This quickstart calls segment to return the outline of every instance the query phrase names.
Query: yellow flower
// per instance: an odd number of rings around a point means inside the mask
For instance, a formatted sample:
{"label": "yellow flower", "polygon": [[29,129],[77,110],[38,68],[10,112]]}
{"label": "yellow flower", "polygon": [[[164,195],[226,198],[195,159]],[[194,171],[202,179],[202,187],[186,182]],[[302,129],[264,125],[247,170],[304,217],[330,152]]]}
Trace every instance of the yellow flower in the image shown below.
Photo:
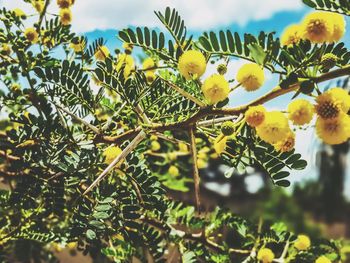
{"label": "yellow flower", "polygon": [[275,256],[272,250],[268,248],[261,248],[258,252],[257,259],[263,263],[270,263],[274,261]]}
{"label": "yellow flower", "polygon": [[124,67],[124,78],[127,79],[131,73],[134,67],[134,61],[132,56],[127,54],[120,54],[118,57],[117,62],[115,66],[115,68],[118,72],[119,71]]}
{"label": "yellow flower", "polygon": [[70,250],[72,250],[76,248],[78,244],[76,243],[78,242],[70,242],[66,245],[66,249],[67,248]]}
{"label": "yellow flower", "polygon": [[124,48],[125,52],[125,53],[129,54],[131,53],[133,49],[133,45],[130,43],[128,43],[124,42],[122,46]]}
{"label": "yellow flower", "polygon": [[119,71],[124,65],[127,66],[134,67],[134,61],[132,56],[127,54],[120,54],[117,59],[116,70]]}
{"label": "yellow flower", "polygon": [[214,149],[217,154],[220,154],[224,152],[226,147],[227,140],[227,136],[225,136],[222,134],[221,134],[215,139],[214,144]]}
{"label": "yellow flower", "polygon": [[32,1],[33,8],[34,7],[37,11],[38,13],[42,13],[44,8],[45,3],[44,2],[43,0],[36,0]]}
{"label": "yellow flower", "polygon": [[202,87],[202,91],[205,97],[209,104],[214,104],[219,102],[222,101],[228,97],[230,91],[229,84],[223,76],[218,74],[214,74],[206,79],[203,84]]}
{"label": "yellow flower", "polygon": [[341,110],[346,113],[350,110],[350,94],[345,89],[338,87],[334,87],[336,88],[332,88],[325,92],[328,93],[334,98],[334,99],[340,103]]}
{"label": "yellow flower", "polygon": [[298,235],[297,239],[294,244],[295,248],[297,248],[299,250],[306,250],[311,246],[311,242],[309,237],[305,235]]}
{"label": "yellow flower", "polygon": [[236,78],[239,83],[248,91],[253,91],[259,89],[264,83],[265,78],[263,70],[258,64],[253,63],[249,63],[244,65],[238,70],[238,72]]}
{"label": "yellow flower", "polygon": [[96,51],[94,55],[96,59],[97,60],[104,61],[110,54],[110,53],[109,49],[105,46],[99,46]]}
{"label": "yellow flower", "polygon": [[154,72],[152,71],[147,71],[145,75],[146,77],[146,79],[148,83],[152,83],[156,78],[156,76]]}
{"label": "yellow flower", "polygon": [[287,110],[289,114],[288,116],[291,121],[296,125],[303,125],[308,123],[312,120],[314,112],[314,108],[312,104],[308,101],[304,99],[299,99],[292,101],[288,106],[288,110]]}
{"label": "yellow flower", "polygon": [[331,260],[330,261],[327,257],[323,256],[321,256],[317,258],[315,262],[316,263],[332,263]]}
{"label": "yellow flower", "polygon": [[350,135],[350,116],[344,113],[342,113],[336,118],[330,119],[326,119],[318,118],[316,124],[316,132],[320,139],[324,142],[331,145],[339,144],[343,143],[349,139]]}
{"label": "yellow flower", "polygon": [[70,45],[70,46],[74,51],[76,53],[81,53],[84,49],[85,45],[83,41],[79,40],[79,42],[75,43],[71,42]]}
{"label": "yellow flower", "polygon": [[263,123],[264,119],[265,119],[266,111],[265,107],[261,105],[257,105],[259,106],[250,106],[246,112],[245,115],[245,119],[248,125],[252,127],[256,127]]}
{"label": "yellow flower", "polygon": [[330,40],[334,32],[334,24],[331,17],[325,12],[316,11],[307,15],[304,19],[302,23],[302,34],[303,38],[307,39],[314,43],[323,43],[328,41]]}
{"label": "yellow flower", "polygon": [[316,99],[316,103],[317,103],[315,107],[317,113],[321,118],[325,119],[329,119],[336,118],[342,111],[346,113],[349,111],[350,107],[350,96],[347,91],[341,88],[333,88],[319,95]]}
{"label": "yellow flower", "polygon": [[19,9],[20,8],[17,8],[13,9],[13,11],[17,17],[24,18],[26,17],[26,15],[23,10]]}
{"label": "yellow flower", "polygon": [[68,8],[73,4],[72,0],[57,0],[57,5],[61,8]]}
{"label": "yellow flower", "polygon": [[155,140],[151,142],[151,150],[154,151],[159,151],[161,148],[161,146],[159,142]]}
{"label": "yellow flower", "polygon": [[[153,71],[153,72],[155,71],[154,66],[155,68],[156,64],[152,58],[149,57],[147,58],[143,61],[142,67],[143,65],[143,70]],[[149,69],[151,70],[148,70]]]}
{"label": "yellow flower", "polygon": [[283,46],[286,45],[288,46],[289,45],[297,44],[301,39],[301,29],[300,25],[296,24],[292,24],[285,29],[281,37],[281,43]]}
{"label": "yellow flower", "polygon": [[274,145],[275,150],[281,152],[289,152],[293,150],[295,145],[295,134],[291,131],[290,131],[285,139],[284,139],[280,141],[275,144]]}
{"label": "yellow flower", "polygon": [[71,24],[72,20],[72,13],[70,9],[66,8],[62,9],[61,9],[59,13],[61,23],[66,26],[70,24]]}
{"label": "yellow flower", "polygon": [[196,78],[202,76],[204,73],[206,69],[206,60],[203,54],[199,51],[193,50],[188,50],[190,51],[186,51],[180,56],[178,66],[179,71],[183,77],[184,76],[188,81],[192,76]]}
{"label": "yellow flower", "polygon": [[175,177],[179,175],[179,170],[176,166],[172,165],[171,165],[168,170],[168,173],[173,176]]}
{"label": "yellow flower", "polygon": [[256,127],[256,131],[258,136],[263,140],[271,144],[274,144],[285,139],[288,135],[290,129],[288,125],[288,120],[283,113],[282,113],[278,111],[273,111],[266,114],[264,122],[260,125]]}
{"label": "yellow flower", "polygon": [[24,32],[24,34],[28,41],[32,43],[33,44],[38,42],[38,34],[36,30],[34,29],[36,28],[27,28]]}
{"label": "yellow flower", "polygon": [[109,146],[104,151],[102,155],[105,157],[104,163],[109,164],[113,162],[122,152],[122,150],[117,146]]}
{"label": "yellow flower", "polygon": [[6,44],[2,44],[1,46],[0,53],[3,55],[9,56],[11,53],[11,48],[10,46]]}
{"label": "yellow flower", "polygon": [[334,31],[330,39],[330,42],[336,42],[340,40],[344,35],[346,30],[346,22],[344,18],[345,17],[340,14],[336,13],[329,13],[330,19],[333,21],[334,25]]}
{"label": "yellow flower", "polygon": [[207,161],[205,159],[199,158],[198,157],[197,162],[198,169],[203,169],[207,167],[208,165]]}
{"label": "yellow flower", "polygon": [[179,151],[182,152],[189,152],[189,149],[186,143],[182,142],[180,142],[178,143]]}

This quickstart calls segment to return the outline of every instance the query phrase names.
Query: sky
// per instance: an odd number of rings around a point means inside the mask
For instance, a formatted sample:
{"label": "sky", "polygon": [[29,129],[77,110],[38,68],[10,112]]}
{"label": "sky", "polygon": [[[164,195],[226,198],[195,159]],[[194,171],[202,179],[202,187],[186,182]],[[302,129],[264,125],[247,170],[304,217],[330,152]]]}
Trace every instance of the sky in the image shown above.
{"label": "sky", "polygon": [[[189,33],[197,37],[204,31],[216,31],[229,29],[241,33],[245,32],[255,34],[262,30],[266,32],[274,31],[279,36],[285,27],[292,23],[298,23],[311,9],[303,5],[301,0],[183,0],[76,0],[76,4],[72,7],[73,17],[72,28],[81,35],[86,35],[90,41],[100,37],[106,38],[108,48],[113,50],[122,44],[116,37],[118,31],[127,27],[146,26],[160,30],[165,30],[155,16],[154,11],[164,11],[167,6],[176,8],[185,21]],[[305,131],[297,131],[296,150],[302,154],[309,164],[305,170],[294,172],[290,178],[293,183],[316,177],[315,153],[319,142],[312,129]],[[250,95],[242,90],[237,90],[230,98],[230,104],[234,106],[244,103],[267,92],[277,84],[277,78],[266,72],[266,82],[264,87]],[[20,0],[0,0],[0,7],[4,6],[8,8],[21,8],[28,14],[36,13],[32,7]],[[271,109],[284,109],[293,95],[289,94],[268,104],[267,107]],[[234,78],[238,69],[245,61],[235,60],[229,63],[227,78]],[[216,65],[209,65],[203,78],[215,72]],[[48,10],[52,13],[57,13],[57,7],[54,2]],[[349,173],[346,192],[350,194],[350,171]],[[345,35],[345,42],[350,43],[350,34]],[[350,156],[347,161],[350,167]],[[347,20],[349,26],[350,20]]]}

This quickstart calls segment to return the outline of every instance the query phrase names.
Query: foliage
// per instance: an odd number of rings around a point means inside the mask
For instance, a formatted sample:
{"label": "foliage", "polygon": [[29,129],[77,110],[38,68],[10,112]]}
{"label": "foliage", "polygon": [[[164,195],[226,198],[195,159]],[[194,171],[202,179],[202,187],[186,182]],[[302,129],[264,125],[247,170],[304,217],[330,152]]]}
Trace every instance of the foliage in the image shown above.
{"label": "foliage", "polygon": [[[295,150],[282,153],[256,135],[256,130],[247,125],[243,115],[248,106],[260,104],[287,92],[308,93],[318,91],[317,82],[345,75],[350,58],[350,53],[343,43],[315,45],[306,40],[289,47],[283,46],[273,33],[261,32],[257,37],[250,34],[240,35],[230,30],[204,33],[197,41],[187,34],[185,23],[176,10],[168,8],[163,12],[155,13],[166,29],[167,33],[138,27],[119,31],[118,37],[126,44],[137,48],[156,62],[157,75],[150,82],[148,74],[151,69],[131,68],[121,58],[125,53],[118,49],[115,56],[109,55],[102,61],[96,61],[95,55],[105,44],[104,39],[98,39],[89,44],[86,38],[77,36],[56,17],[45,12],[50,1],[46,0],[44,9],[35,24],[40,43],[33,45],[26,38],[22,29],[27,20],[4,8],[0,10],[1,25],[0,32],[0,78],[4,85],[0,90],[1,113],[6,119],[1,123],[0,144],[0,177],[2,181],[0,196],[0,260],[6,262],[22,261],[57,262],[53,252],[64,246],[88,254],[97,261],[130,262],[133,257],[143,261],[165,262],[172,253],[185,262],[256,262],[257,251],[264,247],[271,248],[280,262],[310,262],[325,254],[334,261],[339,259],[340,244],[334,241],[314,240],[309,251],[299,251],[293,246],[296,236],[281,223],[267,224],[261,220],[257,223],[250,222],[223,208],[217,208],[213,211],[200,212],[202,207],[197,201],[195,206],[175,200],[168,195],[169,190],[186,192],[192,190],[199,196],[198,166],[212,158],[222,158],[229,167],[228,172],[244,171],[249,167],[258,167],[268,174],[274,186],[289,187],[290,171],[304,169],[307,164]],[[238,58],[257,63],[280,77],[280,88],[247,105],[236,108],[227,107],[228,99],[213,106],[207,106],[200,88],[201,82],[197,77],[187,81],[177,72],[179,57],[189,49],[201,50],[207,61],[224,59],[227,63],[231,59]],[[223,152],[216,153],[213,145],[221,133],[217,124],[228,118],[235,122],[234,131]],[[340,69],[325,79],[319,66],[321,55],[333,52],[339,59],[336,64]],[[315,8],[324,8],[348,14],[348,4],[316,0],[303,2]],[[114,157],[115,163],[106,163],[104,149],[117,144],[122,153]],[[313,89],[305,92],[299,80],[313,82]],[[81,44],[81,50],[73,50],[72,45]],[[4,52],[6,45],[10,46],[10,54]],[[298,82],[298,88],[290,88]]]}

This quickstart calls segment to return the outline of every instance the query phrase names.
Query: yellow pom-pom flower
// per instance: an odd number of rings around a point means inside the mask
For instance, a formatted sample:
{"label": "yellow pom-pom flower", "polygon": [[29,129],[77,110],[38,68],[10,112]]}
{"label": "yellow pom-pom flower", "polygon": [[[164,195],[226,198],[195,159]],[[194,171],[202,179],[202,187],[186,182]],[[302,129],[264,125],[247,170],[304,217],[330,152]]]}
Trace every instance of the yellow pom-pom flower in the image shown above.
{"label": "yellow pom-pom flower", "polygon": [[80,41],[76,43],[71,42],[70,45],[70,46],[74,51],[76,53],[81,53],[84,49],[85,45],[83,41]]}
{"label": "yellow pom-pom flower", "polygon": [[218,74],[213,74],[205,80],[201,88],[204,95],[204,96],[210,105],[215,104],[221,101],[222,101],[228,97],[230,91],[229,84],[223,76]]}
{"label": "yellow pom-pom flower", "polygon": [[238,70],[238,72],[236,78],[239,83],[248,91],[254,91],[258,89],[264,84],[265,78],[263,69],[257,64],[253,63],[249,63],[244,65]]}
{"label": "yellow pom-pom flower", "polygon": [[248,125],[252,127],[256,127],[263,123],[265,119],[266,111],[265,107],[263,105],[259,105],[257,106],[250,106],[246,112],[245,115],[245,119]]}
{"label": "yellow pom-pom flower", "polygon": [[294,247],[298,249],[299,250],[306,250],[311,246],[311,242],[309,237],[305,235],[298,235],[298,236],[295,242],[294,243]]}
{"label": "yellow pom-pom flower", "polygon": [[33,44],[37,43],[38,42],[38,38],[39,36],[36,30],[34,29],[36,28],[27,28],[24,32],[24,34],[27,40]]}
{"label": "yellow pom-pom flower", "polygon": [[62,9],[61,9],[59,13],[61,23],[66,26],[70,24],[71,24],[72,20],[72,13],[70,9],[66,8]]}
{"label": "yellow pom-pom flower", "polygon": [[207,161],[205,159],[199,158],[198,157],[197,162],[198,169],[205,169],[208,165]]}
{"label": "yellow pom-pom flower", "polygon": [[281,152],[289,152],[293,150],[295,145],[295,135],[291,130],[286,137],[285,139],[280,141],[275,144],[274,145],[275,150]]}
{"label": "yellow pom-pom flower", "polygon": [[108,146],[104,151],[102,155],[105,157],[104,161],[107,165],[108,164],[112,163],[114,159],[115,159],[121,154],[122,150],[117,146]]}
{"label": "yellow pom-pom flower", "polygon": [[338,87],[334,87],[336,88],[332,88],[325,92],[328,93],[332,96],[334,100],[339,102],[340,104],[340,108],[343,112],[347,113],[350,109],[350,94],[345,89]]}
{"label": "yellow pom-pom flower", "polygon": [[296,99],[298,100],[293,100],[288,106],[287,110],[289,115],[288,116],[291,121],[296,125],[303,125],[308,123],[312,120],[314,113],[314,108],[312,104],[308,101],[304,99]]}
{"label": "yellow pom-pom flower", "polygon": [[61,8],[68,8],[73,4],[72,0],[57,0],[57,5]]}
{"label": "yellow pom-pom flower", "polygon": [[330,19],[332,19],[334,24],[334,31],[330,39],[330,42],[336,42],[340,40],[344,35],[346,30],[346,22],[344,16],[340,14],[336,13],[329,13]]}
{"label": "yellow pom-pom flower", "polygon": [[350,107],[350,96],[347,91],[341,88],[333,88],[319,95],[316,99],[316,103],[317,103],[315,107],[317,114],[323,119],[329,119],[336,118],[341,112],[345,112],[346,113],[349,111]]}
{"label": "yellow pom-pom flower", "polygon": [[133,44],[125,42],[124,42],[122,46],[127,54],[131,54],[133,49]]}
{"label": "yellow pom-pom flower", "polygon": [[154,151],[159,151],[161,148],[161,146],[159,142],[155,140],[154,140],[152,141],[151,142],[151,151],[152,151],[156,152]]}
{"label": "yellow pom-pom flower", "polygon": [[110,53],[109,49],[105,46],[99,46],[96,51],[94,55],[96,60],[103,61],[110,55]]}
{"label": "yellow pom-pom flower", "polygon": [[132,71],[134,68],[134,60],[132,56],[128,54],[120,54],[118,57],[115,67],[116,70],[119,71],[124,67],[124,78],[127,79],[130,75]]}
{"label": "yellow pom-pom flower", "polygon": [[256,127],[256,131],[258,136],[263,140],[271,144],[274,144],[285,139],[288,135],[290,131],[289,125],[288,124],[288,120],[283,113],[282,113],[278,111],[273,111],[266,114],[264,122],[260,125]]}
{"label": "yellow pom-pom flower", "polygon": [[149,57],[147,58],[143,61],[143,65],[142,63],[143,70],[152,71],[154,72],[156,70],[154,69],[156,66],[156,64],[152,58]]}
{"label": "yellow pom-pom flower", "polygon": [[152,71],[147,71],[145,75],[146,79],[148,83],[152,83],[156,78],[156,74]]}
{"label": "yellow pom-pom flower", "polygon": [[332,263],[331,260],[330,261],[327,257],[323,256],[321,256],[317,258],[315,262],[316,263]]}
{"label": "yellow pom-pom flower", "polygon": [[34,7],[37,11],[38,13],[42,13],[44,9],[45,2],[42,0],[36,0],[32,1],[33,8]]}
{"label": "yellow pom-pom flower", "polygon": [[172,165],[171,165],[168,170],[168,173],[173,176],[175,177],[179,175],[179,170],[176,166]]}
{"label": "yellow pom-pom flower", "polygon": [[332,18],[325,12],[317,11],[307,15],[304,19],[301,26],[302,26],[302,37],[309,40],[314,43],[322,43],[326,42],[330,40],[334,32],[334,24]]}
{"label": "yellow pom-pom flower", "polygon": [[227,136],[224,136],[221,134],[215,139],[214,144],[214,149],[217,154],[220,154],[224,152],[226,147],[227,140]]}
{"label": "yellow pom-pom flower", "polygon": [[263,263],[270,263],[274,261],[275,256],[272,250],[268,248],[262,248],[258,251],[257,258],[258,260]]}
{"label": "yellow pom-pom flower", "polygon": [[19,9],[20,8],[17,8],[13,9],[14,14],[18,17],[22,18],[26,18],[26,15],[23,10]]}
{"label": "yellow pom-pom flower", "polygon": [[11,53],[11,48],[10,46],[6,44],[2,44],[0,50],[0,54],[7,56],[9,56]]}
{"label": "yellow pom-pom flower", "polygon": [[350,135],[350,116],[344,113],[341,113],[337,118],[331,119],[326,119],[318,118],[316,122],[316,132],[320,139],[327,144],[333,145],[340,144],[345,142],[349,139]]}
{"label": "yellow pom-pom flower", "polygon": [[183,77],[184,76],[188,81],[191,77],[197,78],[203,75],[206,69],[206,60],[204,56],[200,51],[194,50],[188,50],[190,51],[185,51],[180,57],[179,59],[178,66],[179,71]]}
{"label": "yellow pom-pom flower", "polygon": [[300,25],[296,24],[292,24],[286,28],[282,34],[281,39],[281,43],[283,46],[287,45],[287,46],[291,45],[296,44],[301,40],[301,29]]}

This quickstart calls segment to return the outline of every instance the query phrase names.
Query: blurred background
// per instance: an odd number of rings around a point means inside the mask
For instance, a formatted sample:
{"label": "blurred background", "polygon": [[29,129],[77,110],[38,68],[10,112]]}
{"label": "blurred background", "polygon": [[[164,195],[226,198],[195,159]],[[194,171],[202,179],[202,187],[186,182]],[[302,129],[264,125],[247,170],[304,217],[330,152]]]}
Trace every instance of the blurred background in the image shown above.
{"label": "blurred background", "polygon": [[[212,209],[217,205],[230,208],[235,213],[255,221],[261,217],[267,222],[284,221],[292,232],[309,234],[312,238],[326,238],[343,239],[347,245],[344,250],[350,252],[350,229],[350,143],[334,146],[323,145],[316,137],[312,129],[296,131],[296,152],[300,153],[308,163],[307,169],[292,173],[290,178],[292,185],[286,189],[273,186],[269,177],[257,166],[243,172],[235,171],[227,172],[227,168],[218,159],[210,161],[208,168],[201,171],[202,183],[201,187],[202,203],[208,209]],[[116,38],[117,30],[130,26],[146,26],[156,28],[161,25],[152,11],[164,11],[166,6],[175,7],[187,23],[187,29],[196,38],[205,31],[228,29],[242,33],[247,32],[255,34],[262,30],[269,32],[274,31],[278,37],[287,25],[300,22],[303,16],[312,10],[303,5],[302,1],[292,0],[247,0],[243,1],[239,0],[123,0],[77,0],[77,4],[73,6],[73,29],[92,40],[101,37],[107,40],[106,44],[110,50],[121,48],[121,42]],[[266,85],[257,92],[247,94],[241,90],[231,95],[230,102],[231,106],[239,105],[265,93],[278,83],[277,77],[266,72],[267,80]],[[0,0],[0,7],[20,8],[29,14],[34,12],[33,8],[19,0]],[[268,109],[284,109],[293,95],[289,94],[266,105]],[[240,60],[231,60],[228,66],[227,78],[234,78],[237,70],[244,62]],[[338,86],[350,89],[349,78],[344,78],[335,82],[325,83],[320,90]],[[191,203],[193,199],[193,190],[186,193],[169,191],[173,197]],[[217,61],[209,66],[204,78],[215,71]],[[346,32],[344,43],[350,43],[350,33]],[[163,32],[165,28],[157,28]],[[347,17],[348,27],[350,21]]]}

